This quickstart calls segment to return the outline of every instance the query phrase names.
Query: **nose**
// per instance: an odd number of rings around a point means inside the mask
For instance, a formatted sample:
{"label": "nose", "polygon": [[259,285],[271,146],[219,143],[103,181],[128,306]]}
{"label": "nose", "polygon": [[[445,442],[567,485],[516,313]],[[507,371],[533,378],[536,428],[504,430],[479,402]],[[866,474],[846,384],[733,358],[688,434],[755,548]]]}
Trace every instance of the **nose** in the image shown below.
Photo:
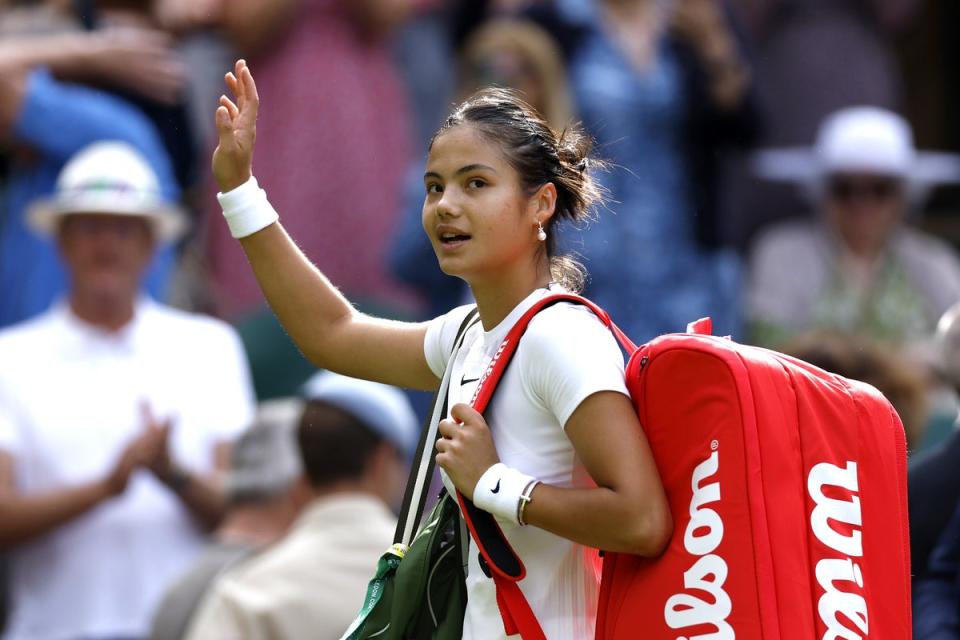
{"label": "nose", "polygon": [[446,189],[440,194],[440,198],[436,202],[434,211],[436,216],[440,218],[444,218],[455,217],[459,211],[456,197],[452,189]]}

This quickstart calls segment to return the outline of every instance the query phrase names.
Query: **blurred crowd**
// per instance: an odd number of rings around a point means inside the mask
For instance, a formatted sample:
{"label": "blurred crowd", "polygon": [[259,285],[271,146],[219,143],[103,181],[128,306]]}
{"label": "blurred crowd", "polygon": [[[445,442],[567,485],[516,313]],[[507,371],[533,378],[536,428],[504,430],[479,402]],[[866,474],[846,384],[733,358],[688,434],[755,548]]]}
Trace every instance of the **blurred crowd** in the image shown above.
{"label": "blurred crowd", "polygon": [[710,315],[717,333],[794,354],[823,368],[874,384],[893,402],[903,421],[911,454],[911,522],[918,638],[960,638],[960,444],[955,427],[960,404],[960,109],[960,4],[934,0],[0,0],[0,629],[15,639],[338,638],[359,606],[377,557],[388,546],[425,396],[318,373],[297,351],[267,307],[241,249],[222,220],[208,168],[215,137],[213,114],[233,61],[242,56],[255,72],[261,97],[255,174],[304,252],[362,310],[397,319],[427,320],[469,299],[465,284],[440,272],[420,222],[426,148],[452,104],[487,85],[515,87],[558,130],[578,120],[596,140],[603,166],[592,166],[608,197],[589,225],[561,229],[561,245],[587,267],[586,290],[638,344]]}

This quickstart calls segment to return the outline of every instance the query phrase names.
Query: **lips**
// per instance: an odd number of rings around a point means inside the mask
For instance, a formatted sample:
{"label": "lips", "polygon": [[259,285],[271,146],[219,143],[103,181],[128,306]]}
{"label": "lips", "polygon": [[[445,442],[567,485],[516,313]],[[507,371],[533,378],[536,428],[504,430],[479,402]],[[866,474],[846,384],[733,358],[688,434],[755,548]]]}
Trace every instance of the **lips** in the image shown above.
{"label": "lips", "polygon": [[437,235],[442,245],[447,246],[454,246],[470,240],[471,236],[459,229],[454,228],[452,227],[442,226],[437,228]]}

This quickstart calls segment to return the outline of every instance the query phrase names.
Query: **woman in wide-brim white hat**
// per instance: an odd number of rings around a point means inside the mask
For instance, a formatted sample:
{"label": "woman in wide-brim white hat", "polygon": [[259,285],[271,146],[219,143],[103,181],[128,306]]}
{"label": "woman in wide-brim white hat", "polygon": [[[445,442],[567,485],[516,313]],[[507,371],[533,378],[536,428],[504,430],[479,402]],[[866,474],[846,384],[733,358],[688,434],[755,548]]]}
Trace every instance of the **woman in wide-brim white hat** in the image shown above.
{"label": "woman in wide-brim white hat", "polygon": [[897,114],[874,107],[854,107],[834,113],[823,122],[813,148],[772,150],[758,154],[755,165],[758,173],[765,178],[793,181],[806,190],[819,214],[810,219],[778,224],[761,235],[753,247],[747,302],[752,339],[773,346],[798,333],[815,328],[843,332],[893,344],[908,344],[929,339],[938,318],[948,306],[960,298],[960,262],[949,244],[904,224],[908,212],[920,204],[933,185],[960,180],[960,161],[956,156],[916,151],[909,125]]}

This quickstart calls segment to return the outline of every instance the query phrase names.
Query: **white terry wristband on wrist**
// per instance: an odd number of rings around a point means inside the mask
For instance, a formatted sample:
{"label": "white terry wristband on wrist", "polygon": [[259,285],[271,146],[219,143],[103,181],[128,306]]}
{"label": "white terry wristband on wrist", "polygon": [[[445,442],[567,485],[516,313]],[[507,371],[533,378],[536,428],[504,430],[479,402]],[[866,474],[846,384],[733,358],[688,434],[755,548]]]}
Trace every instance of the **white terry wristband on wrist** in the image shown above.
{"label": "white terry wristband on wrist", "polygon": [[520,519],[521,506],[526,506],[520,500],[529,501],[531,487],[537,483],[536,479],[501,463],[497,463],[489,468],[478,481],[473,493],[473,503],[478,507],[505,521],[520,525],[524,524]]}
{"label": "white terry wristband on wrist", "polygon": [[267,199],[266,192],[258,186],[256,178],[252,176],[245,183],[225,193],[218,193],[217,197],[230,230],[233,237],[239,239],[250,235],[272,224],[278,220],[279,216]]}

